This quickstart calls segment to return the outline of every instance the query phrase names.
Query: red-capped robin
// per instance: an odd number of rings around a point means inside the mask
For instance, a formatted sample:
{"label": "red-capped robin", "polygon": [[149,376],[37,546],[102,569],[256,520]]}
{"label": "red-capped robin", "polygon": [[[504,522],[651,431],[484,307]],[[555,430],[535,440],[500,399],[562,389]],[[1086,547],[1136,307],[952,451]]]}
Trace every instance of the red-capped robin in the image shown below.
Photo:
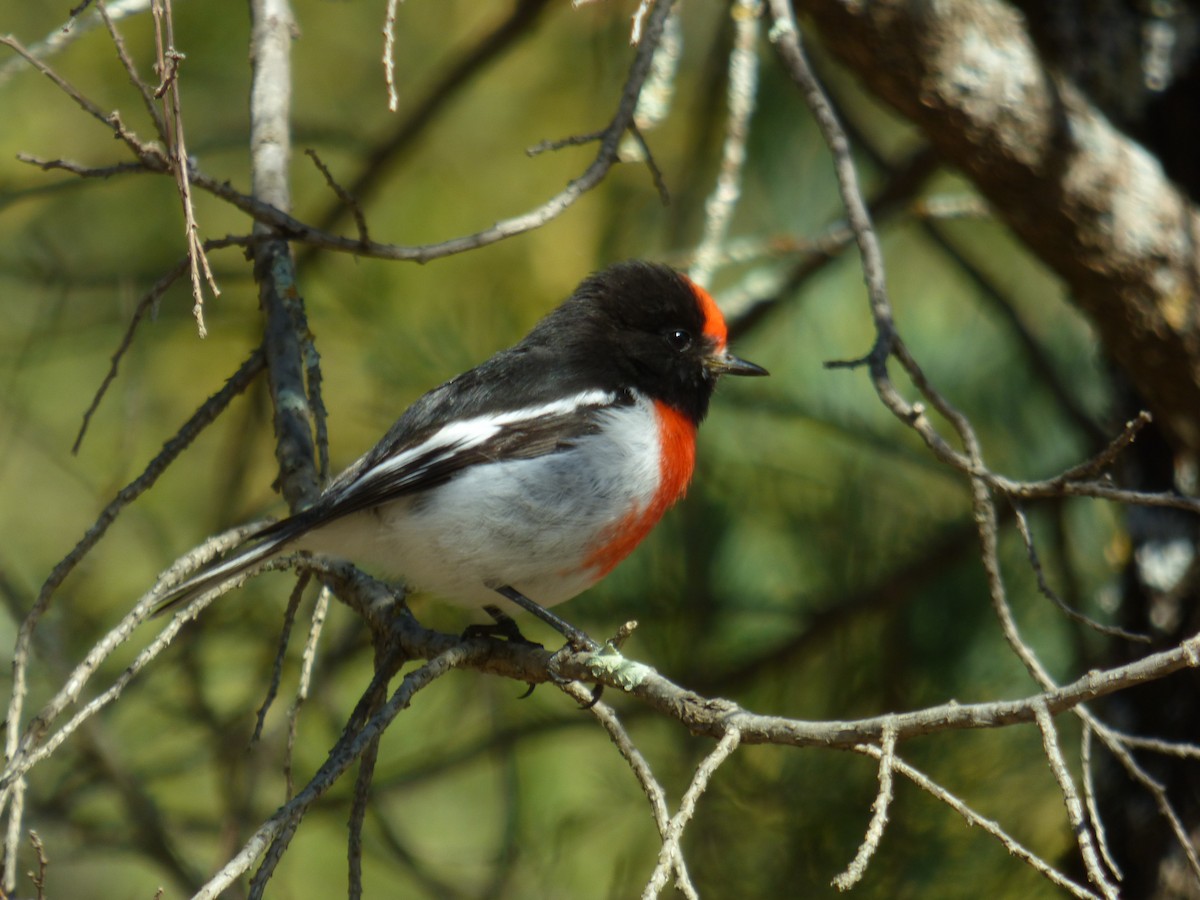
{"label": "red-capped robin", "polygon": [[694,469],[696,430],[706,414],[719,375],[767,375],[766,370],[729,353],[725,320],[710,294],[667,266],[637,261],[615,265],[585,279],[567,300],[541,320],[523,340],[417,399],[376,446],[333,480],[313,505],[252,535],[243,549],[167,590],[159,611],[214,588],[282,552],[304,551],[336,557],[402,576],[410,586],[457,604],[487,608],[500,621],[499,596],[507,597],[562,629],[563,621],[544,610],[573,597],[600,580],[631,552],[686,490]]}

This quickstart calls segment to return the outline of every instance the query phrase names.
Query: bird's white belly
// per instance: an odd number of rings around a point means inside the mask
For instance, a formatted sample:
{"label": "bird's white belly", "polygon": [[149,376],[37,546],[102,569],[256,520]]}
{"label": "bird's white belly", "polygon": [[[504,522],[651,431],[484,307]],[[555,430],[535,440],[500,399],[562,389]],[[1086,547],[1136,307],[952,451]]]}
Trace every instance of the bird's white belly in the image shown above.
{"label": "bird's white belly", "polygon": [[367,567],[403,577],[410,586],[459,605],[476,606],[498,603],[495,589],[509,585],[545,607],[560,603],[590,586],[603,572],[588,559],[619,525],[642,510],[658,490],[660,479],[660,439],[654,407],[645,401],[605,411],[600,432],[576,439],[573,447],[541,457],[474,465],[439,487],[334,521],[299,538],[295,548],[345,558]]}

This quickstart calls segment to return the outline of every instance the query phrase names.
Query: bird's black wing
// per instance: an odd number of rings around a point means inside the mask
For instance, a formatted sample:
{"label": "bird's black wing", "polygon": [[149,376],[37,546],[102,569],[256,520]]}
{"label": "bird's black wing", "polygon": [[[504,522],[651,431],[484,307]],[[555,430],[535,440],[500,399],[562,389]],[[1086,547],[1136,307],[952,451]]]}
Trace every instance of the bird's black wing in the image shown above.
{"label": "bird's black wing", "polygon": [[323,507],[321,519],[343,516],[446,483],[466,468],[476,465],[518,459],[529,459],[568,449],[581,437],[599,430],[598,411],[609,404],[597,404],[494,426],[495,431],[482,438],[476,434],[454,435],[454,429],[437,430],[410,443],[396,446],[395,452],[375,460],[349,478],[331,485],[315,507]]}
{"label": "bird's black wing", "polygon": [[512,409],[496,409],[473,416],[457,416],[451,421],[428,418],[422,428],[413,427],[429,412],[414,406],[378,445],[336,478],[313,506],[266,529],[259,538],[287,535],[289,539],[335,519],[445,484],[470,466],[519,459],[529,459],[570,449],[580,437],[595,433],[601,428],[600,413],[605,409],[634,402],[631,394],[596,391],[583,392],[568,398]]}

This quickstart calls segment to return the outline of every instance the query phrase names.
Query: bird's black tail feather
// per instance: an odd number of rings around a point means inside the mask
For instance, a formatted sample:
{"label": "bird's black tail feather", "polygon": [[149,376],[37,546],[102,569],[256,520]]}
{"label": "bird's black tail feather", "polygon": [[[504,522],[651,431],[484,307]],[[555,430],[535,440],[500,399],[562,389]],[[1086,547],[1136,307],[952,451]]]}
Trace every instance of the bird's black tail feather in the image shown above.
{"label": "bird's black tail feather", "polygon": [[296,535],[289,529],[279,529],[279,522],[257,535],[257,543],[237,549],[233,555],[202,570],[166,590],[152,616],[163,615],[202,594],[233,580],[255,566],[277,555]]}

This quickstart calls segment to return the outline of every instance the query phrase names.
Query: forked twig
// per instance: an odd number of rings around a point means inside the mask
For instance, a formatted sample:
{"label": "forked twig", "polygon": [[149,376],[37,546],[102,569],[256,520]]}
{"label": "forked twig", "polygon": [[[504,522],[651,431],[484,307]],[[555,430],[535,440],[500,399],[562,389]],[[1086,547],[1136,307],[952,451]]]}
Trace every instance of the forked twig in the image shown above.
{"label": "forked twig", "polygon": [[675,859],[683,857],[680,843],[685,827],[695,813],[696,806],[716,771],[733,753],[741,742],[741,731],[734,725],[730,725],[717,745],[701,762],[694,773],[690,784],[681,800],[679,810],[671,819],[659,854],[658,861],[642,894],[642,900],[654,900],[665,886],[670,873],[676,866]]}

